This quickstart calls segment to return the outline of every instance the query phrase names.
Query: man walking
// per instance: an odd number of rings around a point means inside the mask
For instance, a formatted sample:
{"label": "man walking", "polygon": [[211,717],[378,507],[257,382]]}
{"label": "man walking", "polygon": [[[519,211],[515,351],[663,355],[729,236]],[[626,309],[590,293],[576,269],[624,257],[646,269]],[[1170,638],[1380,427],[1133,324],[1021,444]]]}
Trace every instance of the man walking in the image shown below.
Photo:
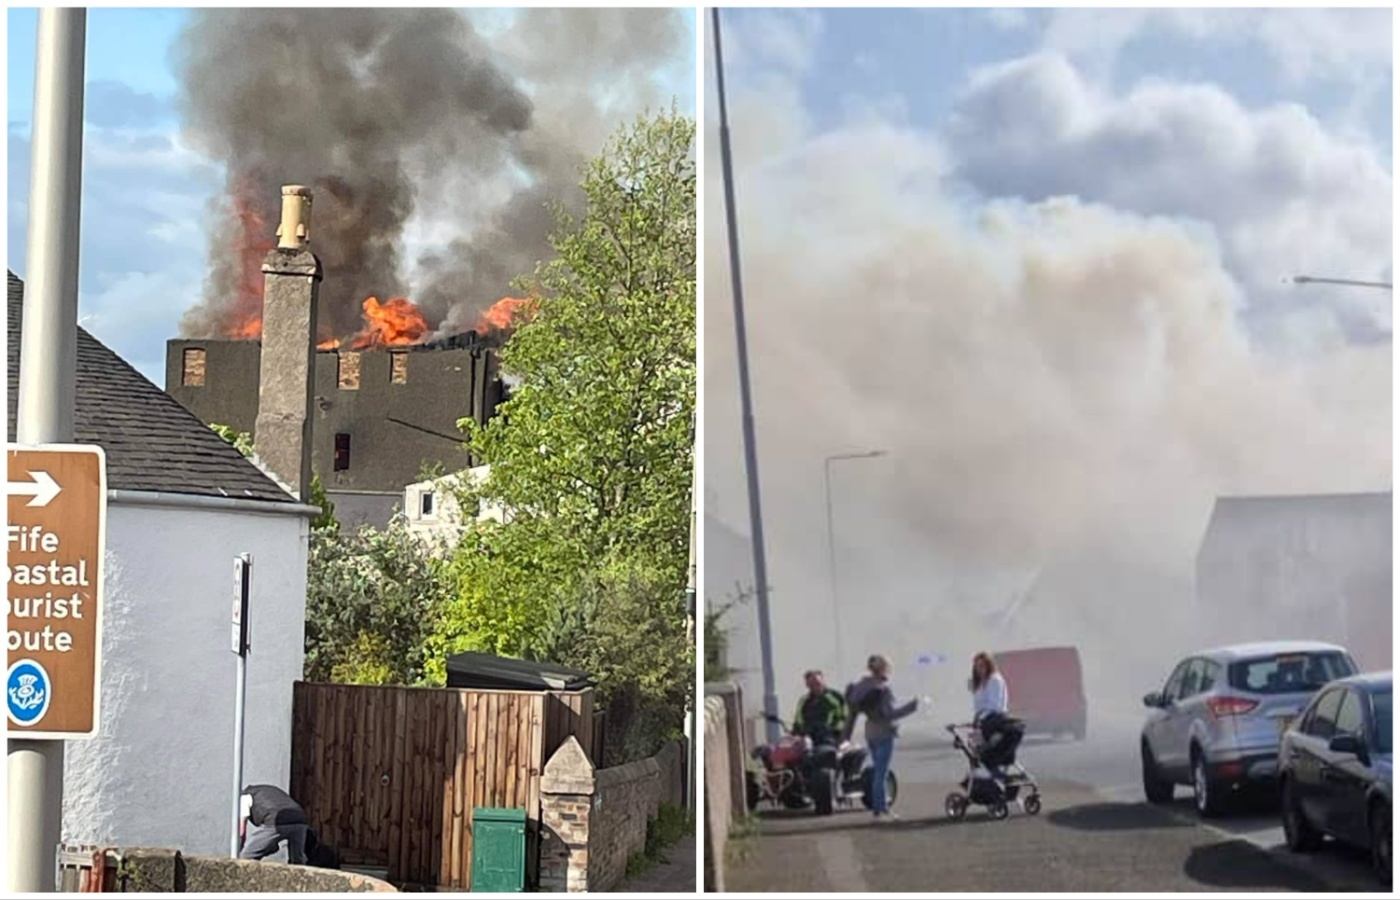
{"label": "man walking", "polygon": [[284,791],[272,785],[253,785],[244,789],[241,799],[245,829],[245,840],[238,858],[249,860],[262,860],[274,854],[282,842],[286,840],[288,861],[296,865],[305,865],[309,827],[304,809]]}

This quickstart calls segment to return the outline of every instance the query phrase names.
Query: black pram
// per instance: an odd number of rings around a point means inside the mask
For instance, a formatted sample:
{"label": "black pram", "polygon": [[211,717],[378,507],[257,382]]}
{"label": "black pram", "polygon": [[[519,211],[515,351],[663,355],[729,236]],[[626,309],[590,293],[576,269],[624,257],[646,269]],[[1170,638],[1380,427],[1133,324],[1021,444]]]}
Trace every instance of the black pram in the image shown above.
{"label": "black pram", "polygon": [[1001,775],[1004,769],[1016,763],[1016,752],[1025,734],[1025,725],[1022,721],[1001,713],[991,712],[983,716],[978,723],[982,739],[978,752],[981,762],[995,775]]}
{"label": "black pram", "polygon": [[1009,804],[1019,801],[1026,814],[1037,815],[1041,808],[1038,786],[1033,776],[1016,761],[1016,750],[1024,736],[1025,726],[1020,720],[1001,714],[989,714],[975,724],[945,726],[953,736],[955,748],[963,752],[968,764],[967,774],[960,784],[961,790],[950,793],[945,800],[945,811],[952,818],[961,820],[970,804],[984,806],[994,819],[1005,819],[1009,814]]}

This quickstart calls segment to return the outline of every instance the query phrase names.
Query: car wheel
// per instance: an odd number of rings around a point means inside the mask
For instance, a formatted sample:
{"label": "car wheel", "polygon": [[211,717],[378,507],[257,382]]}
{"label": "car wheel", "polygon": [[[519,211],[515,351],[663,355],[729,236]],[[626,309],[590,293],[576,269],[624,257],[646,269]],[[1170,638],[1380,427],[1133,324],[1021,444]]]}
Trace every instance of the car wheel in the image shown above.
{"label": "car wheel", "polygon": [[1203,754],[1198,750],[1193,750],[1191,763],[1194,804],[1199,815],[1204,818],[1212,818],[1221,815],[1224,810],[1222,792],[1218,783],[1210,777]]}
{"label": "car wheel", "polygon": [[1154,804],[1162,804],[1170,802],[1174,796],[1174,784],[1161,776],[1148,743],[1144,740],[1141,747],[1143,789],[1147,800]]}
{"label": "car wheel", "polygon": [[1297,791],[1293,778],[1285,777],[1281,793],[1281,812],[1286,844],[1291,851],[1299,853],[1315,851],[1322,845],[1322,835],[1308,821],[1297,796]]}
{"label": "car wheel", "polygon": [[1389,886],[1392,882],[1392,820],[1391,809],[1380,803],[1374,803],[1371,808],[1370,821],[1371,852],[1373,868],[1382,885]]}

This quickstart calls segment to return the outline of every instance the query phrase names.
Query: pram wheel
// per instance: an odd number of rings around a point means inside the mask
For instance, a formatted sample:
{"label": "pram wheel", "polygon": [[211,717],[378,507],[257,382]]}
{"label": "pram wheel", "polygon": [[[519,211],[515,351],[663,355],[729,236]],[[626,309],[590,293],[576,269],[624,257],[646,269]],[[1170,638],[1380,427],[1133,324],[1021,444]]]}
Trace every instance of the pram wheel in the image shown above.
{"label": "pram wheel", "polygon": [[1009,814],[1009,807],[1004,801],[998,801],[988,805],[988,811],[992,818],[996,820],[1003,820],[1007,818]]}
{"label": "pram wheel", "polygon": [[956,820],[962,819],[966,812],[968,805],[968,798],[960,793],[949,793],[945,800],[945,811],[949,818]]}
{"label": "pram wheel", "polygon": [[1023,798],[1022,804],[1024,812],[1032,816],[1039,814],[1041,810],[1041,801],[1038,793],[1034,793]]}

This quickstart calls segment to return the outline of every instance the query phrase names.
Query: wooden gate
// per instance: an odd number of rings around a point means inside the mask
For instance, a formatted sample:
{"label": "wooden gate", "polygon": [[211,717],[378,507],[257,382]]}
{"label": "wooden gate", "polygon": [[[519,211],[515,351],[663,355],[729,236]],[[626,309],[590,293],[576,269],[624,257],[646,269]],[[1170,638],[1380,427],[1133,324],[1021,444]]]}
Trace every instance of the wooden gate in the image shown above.
{"label": "wooden gate", "polygon": [[545,761],[570,734],[593,756],[593,690],[571,692],[537,692],[439,688],[382,687],[298,682],[294,691],[291,793],[304,806],[317,834],[339,851],[345,863],[384,867],[394,883],[465,890],[469,888],[472,847],[471,809],[478,807],[524,808],[527,816],[527,873],[532,882],[538,869],[539,780]]}

